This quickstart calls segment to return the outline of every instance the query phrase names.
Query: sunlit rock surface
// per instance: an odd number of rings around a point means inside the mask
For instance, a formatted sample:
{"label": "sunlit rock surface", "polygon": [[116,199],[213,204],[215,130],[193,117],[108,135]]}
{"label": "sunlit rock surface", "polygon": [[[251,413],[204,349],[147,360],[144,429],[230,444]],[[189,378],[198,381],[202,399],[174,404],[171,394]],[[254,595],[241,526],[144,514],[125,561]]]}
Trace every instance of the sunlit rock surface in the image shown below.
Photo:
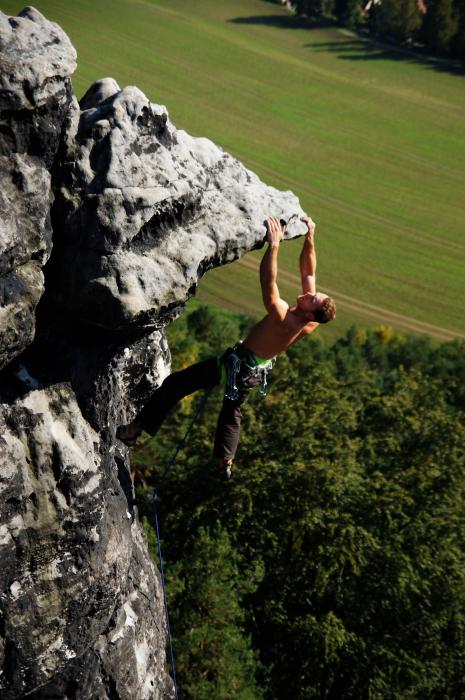
{"label": "sunlit rock surface", "polygon": [[[164,106],[152,104],[137,87],[121,88],[109,77],[92,85],[79,105],[69,83],[77,56],[64,31],[29,7],[14,19],[0,13],[0,365],[0,505],[0,695],[1,699],[154,700],[174,697],[165,657],[165,626],[159,574],[151,561],[137,515],[127,449],[115,439],[116,426],[129,421],[170,370],[170,354],[162,327],[180,313],[206,269],[229,262],[264,242],[264,220],[270,213],[286,219],[301,212],[296,196],[267,186],[231,156],[204,138],[194,138],[174,127]],[[294,219],[287,236],[299,235],[304,227]]]}
{"label": "sunlit rock surface", "polygon": [[[64,247],[56,275],[61,301],[84,321],[116,329],[129,323],[142,326],[159,322],[173,309],[177,308],[195,291],[199,278],[207,269],[233,260],[262,243],[265,235],[264,220],[270,213],[286,218],[301,211],[297,198],[290,192],[281,192],[262,183],[257,176],[206,138],[195,138],[171,124],[165,107],[154,104],[136,87],[120,88],[111,78],[93,84],[81,101],[81,110],[73,119],[74,137],[68,140],[68,148],[63,160],[63,182],[57,202],[54,223]],[[302,231],[302,224],[297,222],[290,225],[289,236]]]}

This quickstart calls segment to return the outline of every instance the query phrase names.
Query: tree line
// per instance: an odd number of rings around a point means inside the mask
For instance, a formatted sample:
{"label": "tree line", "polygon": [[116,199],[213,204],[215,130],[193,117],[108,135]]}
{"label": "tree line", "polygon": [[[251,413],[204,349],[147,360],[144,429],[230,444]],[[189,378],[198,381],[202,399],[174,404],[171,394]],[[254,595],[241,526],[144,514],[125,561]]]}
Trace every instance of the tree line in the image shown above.
{"label": "tree line", "polygon": [[401,44],[420,44],[433,54],[465,60],[465,0],[292,0],[292,5],[297,13],[311,18],[334,17],[340,22],[352,28],[365,30],[375,37]]}
{"label": "tree line", "polygon": [[[331,346],[314,336],[279,357],[265,399],[253,391],[244,409],[243,433],[232,480],[224,481],[211,455],[214,427],[222,396],[219,388],[210,396],[205,413],[167,477],[160,495],[160,519],[180,694],[186,700],[358,700],[453,699],[465,696],[465,343],[436,344],[426,337],[406,337],[384,328],[367,331],[354,328]],[[169,329],[174,369],[223,350],[246,332],[247,319],[200,306]],[[146,441],[132,456],[139,505],[154,557],[155,542],[149,490],[159,479],[202,397],[195,396],[185,399],[171,415],[156,438]]]}

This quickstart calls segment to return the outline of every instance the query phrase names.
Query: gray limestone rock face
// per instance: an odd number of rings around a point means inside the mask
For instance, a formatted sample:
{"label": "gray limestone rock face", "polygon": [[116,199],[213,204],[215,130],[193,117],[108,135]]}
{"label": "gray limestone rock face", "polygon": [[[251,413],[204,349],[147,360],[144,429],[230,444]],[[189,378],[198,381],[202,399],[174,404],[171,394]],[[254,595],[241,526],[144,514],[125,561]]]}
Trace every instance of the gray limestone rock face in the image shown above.
{"label": "gray limestone rock face", "polygon": [[24,697],[66,697],[77,676],[82,678],[78,698],[113,698],[111,687],[116,687],[121,700],[169,697],[170,683],[164,667],[164,625],[162,593],[156,569],[151,561],[135,515],[131,484],[124,492],[120,482],[128,454],[93,430],[83,416],[72,391],[66,384],[29,391],[13,404],[0,406],[0,559],[2,563],[0,574],[2,628],[0,694],[6,700]]}
{"label": "gray limestone rock face", "polygon": [[[292,215],[301,213],[299,202],[291,192],[281,192],[265,184],[237,160],[205,138],[195,138],[171,124],[165,107],[154,104],[136,87],[120,88],[113,79],[104,79],[91,87],[81,101],[80,110],[74,121],[75,135],[68,139],[68,148],[63,161],[64,182],[57,196],[55,223],[64,247],[56,271],[56,298],[83,321],[113,329],[121,329],[129,325],[158,325],[172,309],[179,309],[194,292],[203,273],[211,267],[231,262],[244,253],[262,244],[265,236],[264,219],[271,214],[288,220]],[[287,233],[288,237],[303,233],[303,225],[295,218]]]}
{"label": "gray limestone rock face", "polygon": [[98,334],[67,336],[51,326],[49,338],[41,333],[29,350],[3,374],[6,380],[0,392],[7,400],[0,407],[0,666],[0,697],[10,700],[25,697],[41,699],[100,700],[159,700],[172,698],[172,682],[166,670],[164,609],[159,576],[149,554],[138,519],[127,449],[115,439],[116,426],[131,419],[135,412],[169,371],[170,353],[162,330],[118,343]]}
{"label": "gray limestone rock face", "polygon": [[8,17],[0,12],[0,210],[2,214],[0,222],[0,369],[26,348],[34,337],[35,323],[35,310],[44,290],[43,266],[50,255],[52,240],[50,213],[52,194],[50,170],[59,146],[64,118],[68,113],[71,100],[70,77],[76,66],[76,53],[68,38],[60,28],[47,20],[33,8],[27,8],[17,17]]}

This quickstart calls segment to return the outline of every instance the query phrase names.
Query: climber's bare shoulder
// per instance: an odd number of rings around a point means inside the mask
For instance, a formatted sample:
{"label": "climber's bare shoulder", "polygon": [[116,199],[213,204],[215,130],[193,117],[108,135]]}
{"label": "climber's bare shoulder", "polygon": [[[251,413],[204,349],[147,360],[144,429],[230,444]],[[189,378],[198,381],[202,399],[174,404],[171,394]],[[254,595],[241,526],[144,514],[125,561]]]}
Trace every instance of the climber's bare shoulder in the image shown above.
{"label": "climber's bare shoulder", "polygon": [[318,323],[304,319],[295,305],[291,307],[284,301],[280,300],[281,304],[278,313],[269,312],[266,316],[251,329],[244,342],[247,348],[264,359],[268,359],[277,355],[305,336],[310,334],[318,327]]}

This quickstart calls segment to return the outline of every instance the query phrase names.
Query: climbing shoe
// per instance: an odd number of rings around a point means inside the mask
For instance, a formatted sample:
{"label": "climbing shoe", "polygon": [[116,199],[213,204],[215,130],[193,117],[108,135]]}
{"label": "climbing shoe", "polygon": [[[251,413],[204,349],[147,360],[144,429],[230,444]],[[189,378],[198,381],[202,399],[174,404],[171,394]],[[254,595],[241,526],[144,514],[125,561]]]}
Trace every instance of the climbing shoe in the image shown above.
{"label": "climbing shoe", "polygon": [[219,470],[221,474],[226,480],[230,479],[232,475],[232,471],[233,461],[230,459],[219,459],[217,463]]}

